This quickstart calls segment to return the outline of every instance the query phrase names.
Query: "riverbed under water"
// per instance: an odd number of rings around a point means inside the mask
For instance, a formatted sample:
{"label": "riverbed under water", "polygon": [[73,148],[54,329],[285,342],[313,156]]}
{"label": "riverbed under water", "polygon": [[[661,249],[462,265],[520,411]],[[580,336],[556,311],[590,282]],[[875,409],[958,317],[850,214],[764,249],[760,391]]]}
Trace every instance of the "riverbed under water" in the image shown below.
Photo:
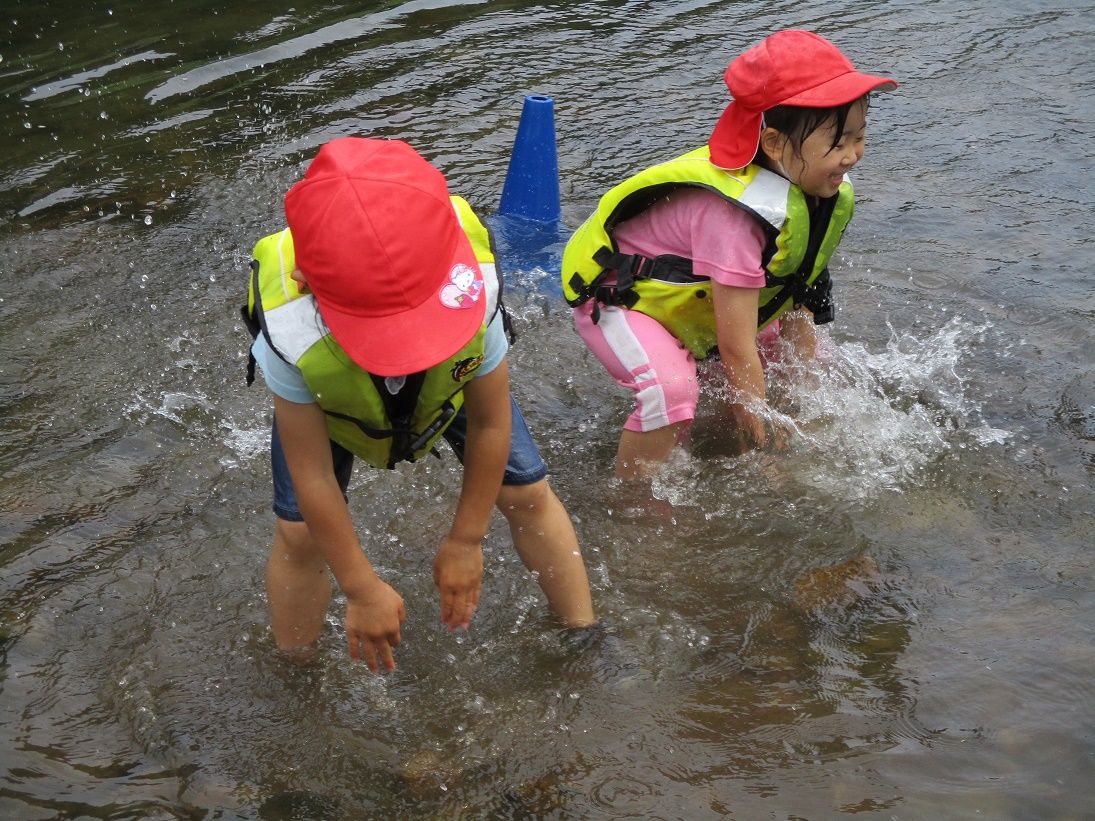
{"label": "riverbed under water", "polygon": [[[454,817],[669,818],[1090,818],[1095,722],[1092,564],[1095,439],[1092,250],[1095,5],[1079,2],[725,2],[713,0],[298,2],[282,14],[259,2],[44,2],[6,7],[0,17],[0,666],[0,816],[7,818],[262,818]],[[690,451],[676,455],[645,501],[610,480],[616,434],[630,406],[575,335],[551,271],[506,259],[507,297],[521,337],[511,356],[512,383],[581,539],[605,633],[582,643],[559,629],[497,519],[487,543],[483,599],[470,632],[450,634],[439,625],[430,558],[454,504],[459,472],[453,457],[355,475],[351,506],[370,559],[405,598],[408,612],[396,673],[378,678],[345,657],[337,598],[316,664],[296,668],[276,654],[266,621],[263,570],[271,531],[267,391],[243,384],[248,339],[237,315],[252,242],[282,225],[281,198],[323,141],[351,133],[407,139],[485,216],[496,209],[524,94],[555,98],[565,226],[576,227],[606,188],[629,172],[703,142],[727,97],[720,75],[731,57],[769,32],[793,25],[828,35],[863,69],[893,76],[902,87],[872,103],[867,157],[855,172],[859,210],[833,266],[838,305],[812,391],[775,372],[775,395],[800,428],[789,453],[734,456],[719,442],[718,378],[710,378]]]}

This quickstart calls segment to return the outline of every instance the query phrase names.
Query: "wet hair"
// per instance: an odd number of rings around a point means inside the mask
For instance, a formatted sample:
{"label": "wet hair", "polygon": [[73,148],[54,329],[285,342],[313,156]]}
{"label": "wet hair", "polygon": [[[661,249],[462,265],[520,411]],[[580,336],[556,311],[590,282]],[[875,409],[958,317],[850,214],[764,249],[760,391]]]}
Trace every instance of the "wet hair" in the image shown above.
{"label": "wet hair", "polygon": [[[834,139],[828,151],[833,150],[841,141],[848,115],[852,108],[861,102],[869,108],[869,94],[838,106],[819,108],[783,105],[769,109],[764,112],[764,125],[775,129],[787,137],[796,156],[801,157],[802,145],[811,134],[831,120],[835,121]],[[752,162],[767,167],[768,161],[760,145]]]}

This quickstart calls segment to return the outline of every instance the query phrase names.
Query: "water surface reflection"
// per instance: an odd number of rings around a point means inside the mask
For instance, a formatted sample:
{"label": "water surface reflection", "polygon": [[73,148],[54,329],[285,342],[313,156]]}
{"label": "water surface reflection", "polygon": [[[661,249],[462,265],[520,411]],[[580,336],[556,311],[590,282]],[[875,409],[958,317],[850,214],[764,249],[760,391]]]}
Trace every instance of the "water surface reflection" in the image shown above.
{"label": "water surface reflection", "polygon": [[[1,22],[0,293],[0,727],[0,812],[6,817],[675,817],[1084,818],[1093,797],[1084,766],[1095,747],[1091,584],[1093,420],[1087,216],[1094,202],[1075,174],[1093,162],[1090,3],[1015,3],[1006,11],[949,3],[827,6],[633,0],[299,4],[281,14],[262,4],[190,0],[156,9],[126,0],[110,5],[46,2],[9,12]],[[904,85],[872,109],[872,146],[855,182],[862,201],[835,268],[840,304],[814,391],[776,390],[800,434],[789,456],[726,454],[713,400],[693,441],[643,500],[609,480],[615,433],[628,409],[579,342],[545,272],[507,264],[508,294],[522,337],[511,358],[515,387],[576,522],[607,628],[581,642],[559,631],[497,522],[489,538],[483,602],[472,633],[449,635],[438,626],[429,568],[433,537],[453,505],[453,459],[356,476],[354,515],[375,563],[407,599],[410,616],[396,674],[375,679],[343,657],[337,604],[316,665],[298,669],[278,657],[268,636],[261,573],[268,540],[267,397],[243,386],[245,332],[235,319],[251,242],[279,226],[279,199],[319,143],[347,132],[403,137],[420,147],[484,214],[497,203],[522,95],[536,91],[556,98],[566,222],[576,225],[605,187],[630,169],[701,141],[724,98],[719,73],[729,57],[773,27],[815,27]]]}

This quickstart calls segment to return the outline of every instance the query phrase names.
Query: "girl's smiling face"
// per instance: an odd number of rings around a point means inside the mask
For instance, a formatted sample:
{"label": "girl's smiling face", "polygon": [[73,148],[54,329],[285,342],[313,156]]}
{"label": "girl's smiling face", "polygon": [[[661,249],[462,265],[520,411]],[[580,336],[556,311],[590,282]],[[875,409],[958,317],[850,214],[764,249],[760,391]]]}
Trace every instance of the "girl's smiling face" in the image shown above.
{"label": "girl's smiling face", "polygon": [[836,194],[845,174],[863,157],[865,146],[867,102],[864,98],[851,106],[840,135],[836,134],[836,119],[831,117],[819,126],[804,139],[798,152],[787,135],[770,127],[764,129],[761,138],[761,145],[765,153],[790,181],[798,186],[806,195],[825,199]]}

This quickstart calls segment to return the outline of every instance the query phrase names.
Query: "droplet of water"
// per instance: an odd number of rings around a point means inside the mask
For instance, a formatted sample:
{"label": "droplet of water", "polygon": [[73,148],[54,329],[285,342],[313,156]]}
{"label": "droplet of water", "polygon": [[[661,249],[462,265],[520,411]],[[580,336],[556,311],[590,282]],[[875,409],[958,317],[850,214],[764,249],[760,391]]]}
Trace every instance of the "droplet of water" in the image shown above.
{"label": "droplet of water", "polygon": [[99,115],[100,119],[104,120],[108,119],[108,115],[105,111],[101,111]]}
{"label": "droplet of water", "polygon": [[151,215],[146,215],[144,218],[144,224],[149,226],[153,224],[153,220]]}

